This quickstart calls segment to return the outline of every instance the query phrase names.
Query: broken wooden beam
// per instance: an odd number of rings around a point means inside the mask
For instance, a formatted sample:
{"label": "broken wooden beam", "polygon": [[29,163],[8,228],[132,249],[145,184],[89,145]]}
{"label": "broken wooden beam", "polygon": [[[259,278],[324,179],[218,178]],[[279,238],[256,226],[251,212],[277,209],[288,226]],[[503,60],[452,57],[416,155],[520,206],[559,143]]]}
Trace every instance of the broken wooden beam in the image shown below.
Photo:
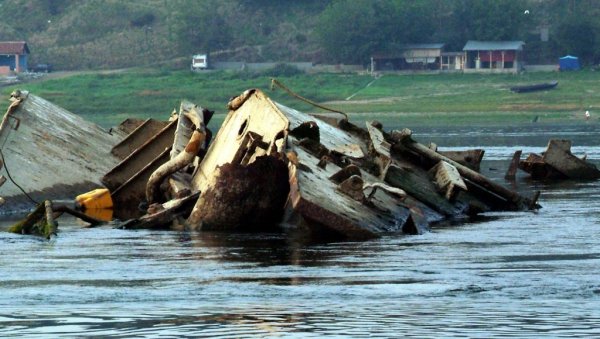
{"label": "broken wooden beam", "polygon": [[37,205],[35,209],[22,220],[9,227],[8,231],[12,233],[36,235],[39,235],[49,239],[57,234],[57,225],[53,217],[52,202],[47,200]]}
{"label": "broken wooden beam", "polygon": [[600,171],[592,164],[573,155],[570,150],[571,148],[571,140],[564,140],[554,139],[549,141],[546,151],[542,158],[544,162],[569,178],[587,180],[600,178]]}
{"label": "broken wooden beam", "polygon": [[467,191],[467,187],[465,183],[462,179],[456,167],[445,161],[439,161],[429,172],[435,183],[438,189],[445,197],[448,201],[453,201],[458,193],[458,190]]}
{"label": "broken wooden beam", "polygon": [[[485,189],[501,197],[509,202],[511,206],[506,206],[512,209],[527,209],[531,204],[531,200],[511,190],[492,181],[479,173],[448,158],[411,139],[411,131],[406,129],[401,132],[396,134],[397,136],[394,141],[396,141],[394,148],[406,149],[426,159],[435,164],[441,161],[445,161],[455,166],[461,175],[465,178],[471,181]],[[394,137],[394,132],[391,136]]]}
{"label": "broken wooden beam", "polygon": [[519,164],[522,152],[521,150],[517,150],[513,155],[511,162],[507,171],[505,175],[505,179],[510,180],[514,180],[516,176],[516,174]]}
{"label": "broken wooden beam", "polygon": [[391,156],[390,152],[391,148],[391,144],[386,141],[382,131],[372,124],[374,122],[366,122],[367,130],[369,134],[369,144],[370,150],[374,155],[374,160],[379,168],[379,178],[384,179],[387,171],[391,163]]}

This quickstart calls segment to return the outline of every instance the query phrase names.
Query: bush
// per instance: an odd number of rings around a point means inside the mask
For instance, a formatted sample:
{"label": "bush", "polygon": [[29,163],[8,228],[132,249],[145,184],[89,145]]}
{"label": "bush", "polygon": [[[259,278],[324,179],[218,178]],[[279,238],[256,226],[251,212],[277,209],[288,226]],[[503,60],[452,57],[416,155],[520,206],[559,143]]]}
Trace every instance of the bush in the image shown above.
{"label": "bush", "polygon": [[288,64],[282,63],[281,63],[263,72],[261,72],[265,75],[275,77],[289,77],[304,73],[303,71],[296,67]]}

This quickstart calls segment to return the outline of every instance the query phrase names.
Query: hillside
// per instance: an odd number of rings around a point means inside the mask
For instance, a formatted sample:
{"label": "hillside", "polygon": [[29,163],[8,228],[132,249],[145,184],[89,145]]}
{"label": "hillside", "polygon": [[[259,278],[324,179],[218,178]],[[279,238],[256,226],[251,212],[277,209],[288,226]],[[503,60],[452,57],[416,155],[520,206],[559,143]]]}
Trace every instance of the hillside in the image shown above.
{"label": "hillside", "polygon": [[49,62],[60,70],[120,68],[165,63],[170,67],[187,67],[191,54],[210,50],[214,56],[249,61],[292,60],[305,60],[313,58],[318,49],[311,36],[315,15],[325,6],[316,1],[305,1],[297,5],[291,2],[283,6],[266,1],[255,1],[205,0],[201,1],[179,0],[141,0],[131,1],[109,0],[0,0],[0,10],[3,20],[0,24],[0,40],[26,40],[31,50],[30,63]]}
{"label": "hillside", "polygon": [[532,63],[554,63],[557,56],[568,54],[578,55],[585,64],[597,64],[600,60],[600,8],[595,0],[295,0],[84,0],[0,0],[0,41],[27,40],[31,51],[30,64],[51,63],[58,70],[110,69],[152,65],[172,69],[187,68],[191,54],[209,51],[214,59],[252,62],[261,61],[311,61],[317,63],[367,64],[373,52],[393,52],[405,43],[444,42],[450,50],[460,50],[467,40],[522,40],[526,42],[526,58]]}

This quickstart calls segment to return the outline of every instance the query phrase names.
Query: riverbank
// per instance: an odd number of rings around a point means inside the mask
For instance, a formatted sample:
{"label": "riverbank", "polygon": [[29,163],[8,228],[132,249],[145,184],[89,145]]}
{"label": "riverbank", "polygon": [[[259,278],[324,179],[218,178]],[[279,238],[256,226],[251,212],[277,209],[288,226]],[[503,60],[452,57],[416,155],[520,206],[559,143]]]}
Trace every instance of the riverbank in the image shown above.
{"label": "riverbank", "polygon": [[[173,108],[177,107],[183,98],[216,111],[217,117],[226,113],[225,105],[230,98],[249,88],[261,88],[276,101],[305,112],[323,112],[318,109],[294,98],[280,90],[270,91],[270,79],[274,76],[300,95],[333,108],[348,112],[353,119],[390,121],[402,120],[411,125],[431,125],[561,123],[586,123],[584,114],[587,109],[592,113],[591,122],[599,120],[595,110],[600,110],[600,82],[595,71],[535,73],[527,73],[515,75],[439,74],[387,74],[377,78],[364,74],[299,74],[286,76],[275,71],[265,71],[257,73],[225,71],[192,72],[163,69],[130,69],[112,73],[73,73],[66,76],[54,76],[3,88],[2,93],[6,95],[16,88],[24,88],[92,121],[107,127],[114,125],[128,117],[164,119]],[[560,84],[553,90],[519,94],[509,91],[512,86],[544,82],[556,79]]]}

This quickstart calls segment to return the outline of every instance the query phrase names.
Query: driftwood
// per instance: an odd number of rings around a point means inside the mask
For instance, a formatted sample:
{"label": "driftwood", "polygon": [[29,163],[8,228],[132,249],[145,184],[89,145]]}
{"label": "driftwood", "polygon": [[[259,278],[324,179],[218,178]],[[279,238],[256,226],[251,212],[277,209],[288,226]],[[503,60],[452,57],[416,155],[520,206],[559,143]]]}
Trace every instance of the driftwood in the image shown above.
{"label": "driftwood", "polygon": [[39,235],[49,239],[53,236],[56,236],[57,226],[53,216],[52,205],[51,201],[47,200],[45,202],[38,204],[34,211],[29,214],[22,220],[11,226],[8,230],[9,232],[23,234]]}
{"label": "driftwood", "polygon": [[459,190],[467,191],[468,189],[466,185],[462,179],[458,171],[454,166],[450,164],[445,161],[441,161],[431,169],[430,173],[439,191],[443,193],[446,199],[452,201],[456,196]]}
{"label": "driftwood", "polygon": [[53,204],[52,210],[60,215],[64,213],[66,213],[71,215],[81,220],[90,224],[90,226],[96,226],[101,225],[106,223],[107,222],[92,217],[87,215],[86,214],[73,209],[68,207],[64,205],[60,205],[54,206]]}
{"label": "driftwood", "polygon": [[196,193],[184,198],[172,200],[164,204],[156,204],[150,207],[148,212],[153,212],[136,219],[131,219],[117,226],[117,228],[127,229],[158,228],[168,228],[174,220],[180,217],[185,218],[188,216],[194,204],[199,196],[199,192]]}

